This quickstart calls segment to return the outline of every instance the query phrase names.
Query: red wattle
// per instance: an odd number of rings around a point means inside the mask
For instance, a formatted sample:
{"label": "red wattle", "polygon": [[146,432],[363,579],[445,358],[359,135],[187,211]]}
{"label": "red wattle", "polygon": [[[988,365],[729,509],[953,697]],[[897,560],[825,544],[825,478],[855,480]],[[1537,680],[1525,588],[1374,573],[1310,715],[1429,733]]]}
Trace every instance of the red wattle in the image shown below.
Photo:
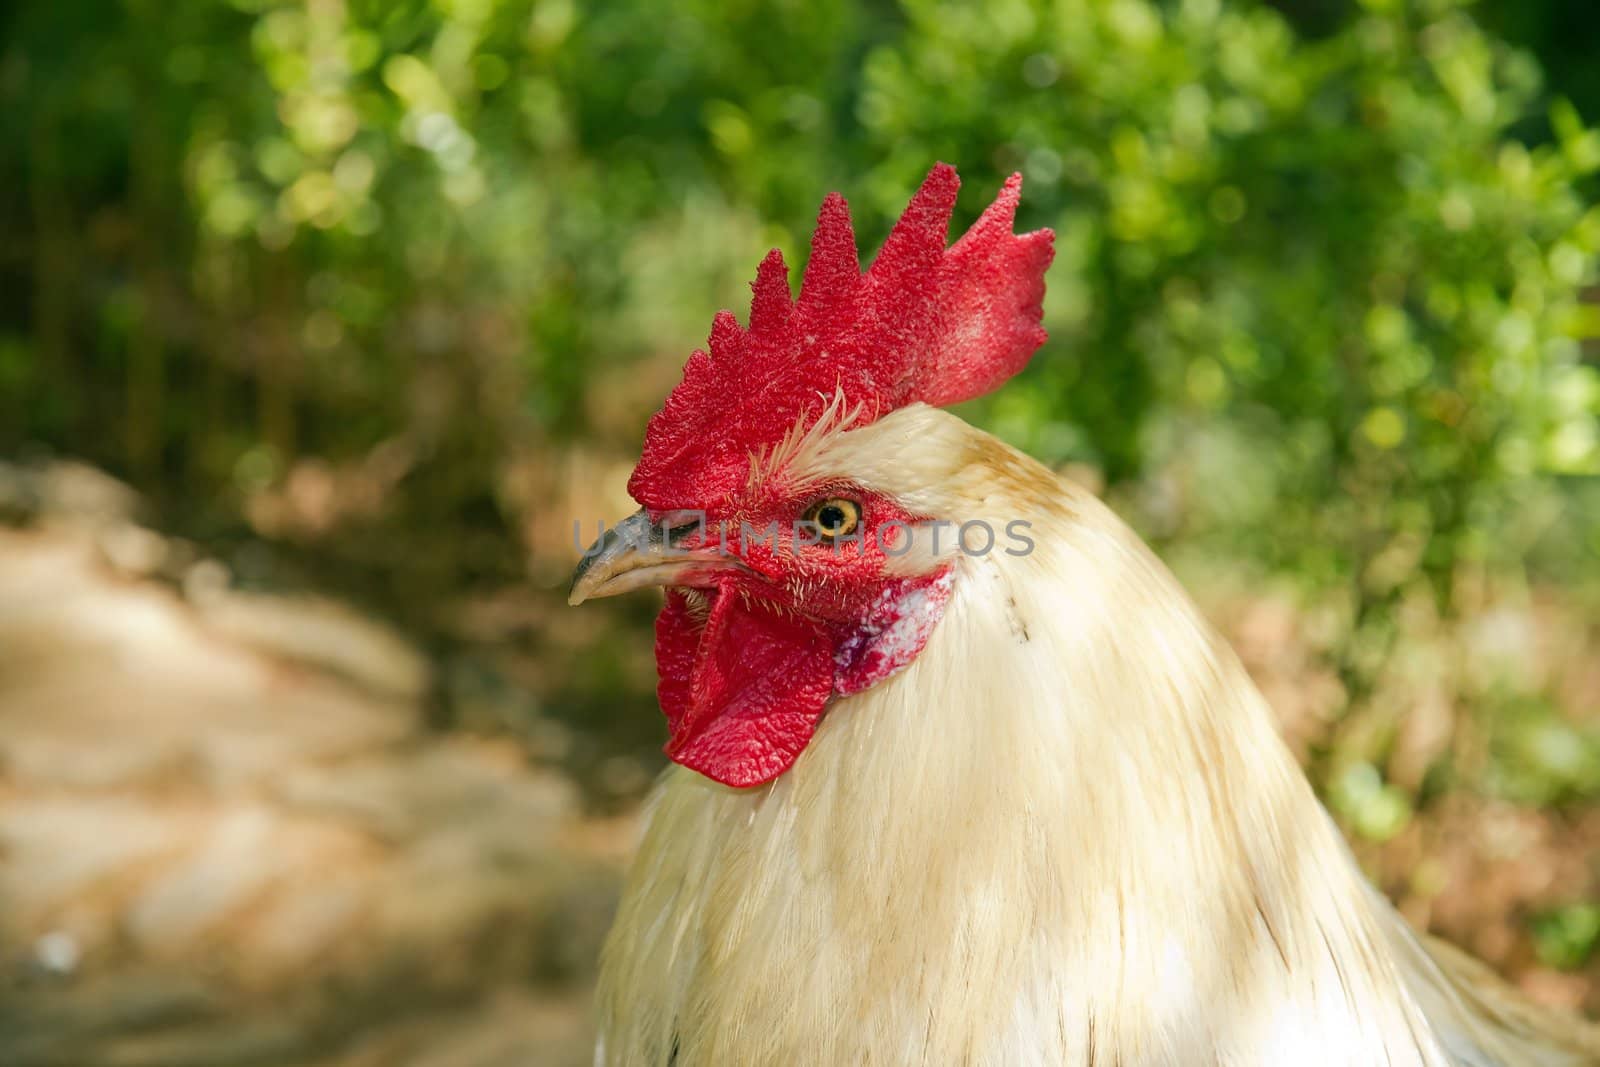
{"label": "red wattle", "polygon": [[728,786],[749,787],[769,781],[788,769],[810,741],[834,685],[833,635],[827,624],[794,615],[743,597],[727,583],[710,596],[709,613],[692,611],[686,595],[672,589],[656,624],[656,648],[660,680],[657,694],[671,732],[666,752],[673,760]]}

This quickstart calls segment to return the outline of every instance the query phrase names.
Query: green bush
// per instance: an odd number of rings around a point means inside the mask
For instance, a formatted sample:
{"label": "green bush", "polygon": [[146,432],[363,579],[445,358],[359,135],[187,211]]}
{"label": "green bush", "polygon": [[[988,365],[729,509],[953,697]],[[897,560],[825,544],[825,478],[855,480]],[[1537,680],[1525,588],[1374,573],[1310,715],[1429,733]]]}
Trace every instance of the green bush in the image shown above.
{"label": "green bush", "polygon": [[1060,250],[1046,312],[1053,339],[1023,378],[972,412],[1047,460],[1092,462],[1135,497],[1148,533],[1221,545],[1324,588],[1357,582],[1357,617],[1376,616],[1419,574],[1445,608],[1462,561],[1502,566],[1531,556],[1593,576],[1600,378],[1580,346],[1600,334],[1600,308],[1580,300],[1600,248],[1600,216],[1582,192],[1600,162],[1600,137],[1558,100],[1543,144],[1514,136],[1543,107],[1537,65],[1486,36],[1453,0],[1373,0],[1332,34],[1307,42],[1269,8],[1214,0],[1005,2],[576,4],[567,0],[134,3],[91,21],[85,4],[32,5],[15,16],[6,67],[9,212],[20,235],[18,290],[33,296],[0,319],[0,378],[8,395],[0,446],[42,442],[95,457],[182,502],[226,514],[301,455],[348,457],[400,438],[424,459],[405,516],[446,527],[492,507],[502,457],[587,434],[637,432],[596,419],[592,393],[636,361],[680,358],[702,339],[713,304],[736,303],[765,243],[798,255],[821,193],[849,191],[864,240],[876,240],[934,158],[963,167],[963,211],[975,212],[1012,168],[1027,173],[1023,223],[1056,227]]}
{"label": "green bush", "polygon": [[1485,37],[1454,4],[1378,4],[1332,39],[1305,45],[1270,11],[1195,0],[1165,7],[1133,0],[1049,4],[912,4],[905,41],[868,62],[863,113],[903,185],[930,147],[963,161],[982,187],[1013,166],[1028,173],[1031,217],[1058,227],[1062,250],[1048,312],[1054,342],[1025,383],[990,405],[999,426],[1040,453],[1099,461],[1116,480],[1156,468],[1182,470],[1186,530],[1212,527],[1334,579],[1357,574],[1380,594],[1420,566],[1445,596],[1459,558],[1519,558],[1531,546],[1516,535],[1519,502],[1554,479],[1600,473],[1595,418],[1600,376],[1581,360],[1580,340],[1600,335],[1600,310],[1579,301],[1600,247],[1600,214],[1579,194],[1579,182],[1600,167],[1600,139],[1563,103],[1553,109],[1555,143],[1529,149],[1509,135],[1537,100],[1537,67]]}

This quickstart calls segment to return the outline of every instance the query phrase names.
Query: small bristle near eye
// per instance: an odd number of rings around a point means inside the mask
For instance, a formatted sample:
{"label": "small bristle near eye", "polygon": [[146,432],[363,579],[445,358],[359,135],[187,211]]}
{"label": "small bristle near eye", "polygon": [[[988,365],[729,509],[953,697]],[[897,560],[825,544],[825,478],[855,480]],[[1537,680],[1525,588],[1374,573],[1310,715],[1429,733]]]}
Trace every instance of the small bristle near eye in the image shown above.
{"label": "small bristle near eye", "polygon": [[701,590],[690,588],[681,588],[679,591],[682,596],[689,615],[698,622],[703,622],[708,618],[710,605],[708,596]]}

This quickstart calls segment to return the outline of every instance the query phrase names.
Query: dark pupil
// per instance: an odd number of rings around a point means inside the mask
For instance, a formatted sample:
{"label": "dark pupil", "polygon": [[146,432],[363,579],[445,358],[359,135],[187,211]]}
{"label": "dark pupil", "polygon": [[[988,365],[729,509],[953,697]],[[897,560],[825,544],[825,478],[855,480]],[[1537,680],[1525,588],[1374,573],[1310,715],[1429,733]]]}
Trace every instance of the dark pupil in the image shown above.
{"label": "dark pupil", "polygon": [[825,531],[836,531],[840,529],[846,524],[847,518],[843,509],[835,505],[826,505],[820,511],[818,516],[819,524]]}

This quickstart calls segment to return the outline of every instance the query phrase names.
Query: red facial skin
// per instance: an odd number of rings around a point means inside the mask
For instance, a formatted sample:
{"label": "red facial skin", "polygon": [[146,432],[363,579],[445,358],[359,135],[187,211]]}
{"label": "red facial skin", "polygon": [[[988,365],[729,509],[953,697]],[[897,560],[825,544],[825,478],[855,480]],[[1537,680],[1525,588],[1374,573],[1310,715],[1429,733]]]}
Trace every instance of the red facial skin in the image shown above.
{"label": "red facial skin", "polygon": [[[860,692],[904,667],[921,650],[949,594],[948,568],[912,578],[885,573],[916,519],[880,496],[836,486],[795,500],[708,517],[704,535],[683,544],[688,548],[721,543],[746,569],[721,574],[714,586],[691,593],[672,589],[656,626],[659,701],[670,723],[669,757],[729,787],[761,785],[788,770],[811,739],[832,695]],[[860,503],[859,537],[814,545],[795,537],[795,524],[814,500],[840,496]],[[773,522],[778,532],[770,541],[762,539]],[[752,531],[741,545],[740,528]]]}

